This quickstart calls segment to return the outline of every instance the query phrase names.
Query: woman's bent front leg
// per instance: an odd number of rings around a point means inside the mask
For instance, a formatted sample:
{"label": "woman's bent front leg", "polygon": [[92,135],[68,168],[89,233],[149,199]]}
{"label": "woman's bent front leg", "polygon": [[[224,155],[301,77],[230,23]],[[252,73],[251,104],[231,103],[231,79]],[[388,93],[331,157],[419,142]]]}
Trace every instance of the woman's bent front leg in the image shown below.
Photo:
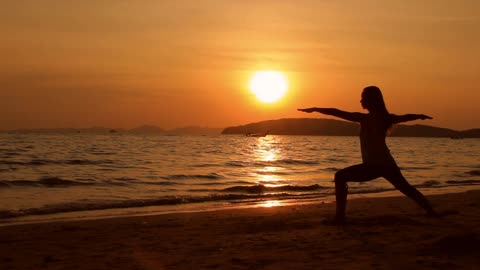
{"label": "woman's bent front leg", "polygon": [[335,221],[338,222],[343,222],[345,218],[346,205],[346,201],[348,192],[348,186],[345,179],[341,177],[337,173],[335,176],[335,185],[336,207],[336,212]]}
{"label": "woman's bent front leg", "polygon": [[345,217],[348,188],[347,182],[363,182],[372,180],[379,177],[381,173],[380,171],[377,171],[372,167],[365,164],[358,164],[343,169],[338,171],[335,175],[335,184],[336,206],[336,212],[335,221],[340,223],[344,221]]}

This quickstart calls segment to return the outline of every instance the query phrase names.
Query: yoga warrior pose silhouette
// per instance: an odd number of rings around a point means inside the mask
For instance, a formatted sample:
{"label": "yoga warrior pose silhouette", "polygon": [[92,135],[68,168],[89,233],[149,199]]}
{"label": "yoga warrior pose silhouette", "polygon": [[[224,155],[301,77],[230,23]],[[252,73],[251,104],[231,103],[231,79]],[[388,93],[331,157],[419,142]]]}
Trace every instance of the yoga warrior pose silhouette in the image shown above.
{"label": "yoga warrior pose silhouette", "polygon": [[361,97],[361,104],[363,108],[368,110],[368,114],[356,112],[348,112],[333,108],[319,108],[315,107],[311,108],[297,109],[300,111],[309,113],[316,112],[341,118],[346,120],[360,123],[361,128],[360,135],[361,151],[363,163],[355,165],[339,170],[335,175],[336,213],[334,223],[343,223],[345,219],[346,202],[348,190],[347,182],[364,182],[383,177],[404,194],[412,199],[426,211],[428,215],[433,216],[437,215],[425,197],[416,188],[409,184],[401,172],[390,152],[386,144],[386,135],[393,124],[421,119],[421,120],[432,119],[429,115],[417,114],[395,115],[389,113],[385,105],[382,94],[379,88],[375,86],[364,87]]}

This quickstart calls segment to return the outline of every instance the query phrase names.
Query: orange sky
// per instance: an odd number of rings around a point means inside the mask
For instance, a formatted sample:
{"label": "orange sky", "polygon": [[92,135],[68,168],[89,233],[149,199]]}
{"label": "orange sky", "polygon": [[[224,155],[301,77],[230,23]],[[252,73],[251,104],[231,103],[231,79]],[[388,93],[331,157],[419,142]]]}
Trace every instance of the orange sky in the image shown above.
{"label": "orange sky", "polygon": [[[222,127],[285,117],[324,117],[299,113],[295,108],[311,106],[334,107],[351,111],[362,111],[359,101],[361,90],[366,85],[378,85],[382,90],[391,113],[422,113],[432,115],[434,120],[419,123],[458,129],[480,127],[480,49],[480,0],[391,0],[336,1],[310,0],[242,0],[138,1],[128,0],[69,1],[5,0],[0,11],[0,129],[52,127],[83,127],[100,126],[128,128],[150,123],[167,129],[191,125]],[[279,102],[268,105],[258,102],[247,88],[250,75],[258,69],[282,70],[289,78],[289,93]]]}

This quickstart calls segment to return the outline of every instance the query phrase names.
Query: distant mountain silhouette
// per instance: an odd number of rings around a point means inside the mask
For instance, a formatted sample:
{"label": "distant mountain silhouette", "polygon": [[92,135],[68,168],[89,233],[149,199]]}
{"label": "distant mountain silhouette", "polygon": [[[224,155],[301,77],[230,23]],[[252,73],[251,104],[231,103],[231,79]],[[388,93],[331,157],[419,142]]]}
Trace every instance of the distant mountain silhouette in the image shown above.
{"label": "distant mountain silhouette", "polygon": [[203,127],[191,126],[189,127],[185,127],[173,129],[168,131],[168,133],[179,134],[198,135],[217,135],[221,133],[222,129],[220,128],[213,128]]}
{"label": "distant mountain silhouette", "polygon": [[165,130],[159,127],[151,125],[144,125],[133,129],[127,130],[126,131],[127,133],[140,134],[162,134],[166,132]]}
{"label": "distant mountain silhouette", "polygon": [[[234,134],[261,133],[269,130],[270,134],[283,135],[310,135],[333,136],[358,136],[360,127],[357,123],[343,121],[339,120],[316,118],[289,118],[285,119],[270,120],[225,128],[221,134]],[[480,138],[480,129],[473,129],[465,131],[458,131],[450,129],[424,125],[395,125],[391,131],[390,136],[405,137],[450,137],[460,135],[466,138]]]}
{"label": "distant mountain silhouette", "polygon": [[451,129],[435,127],[426,125],[416,124],[414,125],[395,125],[391,131],[390,136],[405,137],[450,137],[460,132]]}
{"label": "distant mountain silhouette", "polygon": [[[168,130],[152,125],[145,125],[131,129],[127,129],[99,127],[86,128],[20,129],[7,131],[3,130],[0,133],[28,133],[51,134],[122,134],[155,135],[173,134],[184,135],[206,135],[229,134],[264,133],[268,130],[271,135],[310,135],[333,136],[358,136],[359,132],[359,125],[355,123],[338,120],[317,118],[285,118],[287,119],[270,120],[230,127],[223,129],[193,126],[177,128]],[[480,128],[458,131],[450,129],[417,124],[415,125],[395,125],[392,129],[390,136],[405,137],[441,137],[464,138],[480,138]]]}
{"label": "distant mountain silhouette", "polygon": [[222,132],[222,134],[235,134],[258,133],[263,133],[268,130],[270,130],[270,134],[283,135],[313,135],[336,136],[350,136],[359,133],[359,125],[348,122],[336,120],[326,119],[302,118],[294,118],[292,119],[288,119],[270,120],[238,126],[225,128]]}
{"label": "distant mountain silhouette", "polygon": [[476,128],[478,129],[471,129],[463,131],[460,133],[466,138],[480,138],[480,128]]}
{"label": "distant mountain silhouette", "polygon": [[[113,129],[101,127],[93,127],[91,128],[49,128],[27,129],[19,129],[3,131],[1,132],[16,133],[30,133],[51,134],[68,134],[72,133],[95,134],[100,134],[109,132]],[[122,129],[115,129],[115,131],[120,132],[125,131]]]}
{"label": "distant mountain silhouette", "polygon": [[0,133],[28,133],[51,134],[120,134],[154,135],[170,134],[187,135],[217,135],[221,133],[222,129],[218,128],[196,127],[194,126],[179,128],[168,130],[152,125],[144,125],[131,129],[109,128],[103,127],[81,128],[51,128],[29,129],[19,129],[7,131],[0,131]]}

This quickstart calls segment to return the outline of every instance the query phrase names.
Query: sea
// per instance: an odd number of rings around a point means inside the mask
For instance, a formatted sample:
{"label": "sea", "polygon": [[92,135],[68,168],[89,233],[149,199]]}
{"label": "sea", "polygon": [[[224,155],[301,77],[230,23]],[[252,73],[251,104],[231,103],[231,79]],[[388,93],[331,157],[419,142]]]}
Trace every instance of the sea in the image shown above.
{"label": "sea", "polygon": [[[156,214],[189,211],[207,211],[226,208],[251,207],[270,207],[291,203],[313,203],[334,201],[334,173],[340,169],[361,162],[359,137],[322,136],[291,136],[269,135],[265,137],[248,137],[240,135],[211,135],[205,136],[171,135],[133,135],[117,133],[99,134],[61,134],[1,133],[0,138],[0,225],[61,220]],[[387,142],[391,151],[407,180],[423,192],[457,192],[480,188],[480,139],[420,138],[388,137]],[[396,190],[385,180],[381,178],[369,182],[349,184],[349,194],[367,194],[378,196]]]}

